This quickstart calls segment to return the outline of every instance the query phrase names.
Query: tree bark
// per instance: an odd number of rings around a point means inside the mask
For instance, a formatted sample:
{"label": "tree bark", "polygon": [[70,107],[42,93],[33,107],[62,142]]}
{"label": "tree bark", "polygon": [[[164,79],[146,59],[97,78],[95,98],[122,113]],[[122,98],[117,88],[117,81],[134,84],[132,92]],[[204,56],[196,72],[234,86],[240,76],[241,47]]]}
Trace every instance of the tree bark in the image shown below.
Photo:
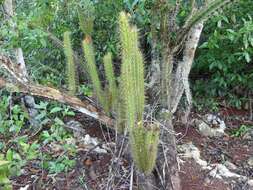
{"label": "tree bark", "polygon": [[202,32],[203,27],[203,23],[199,23],[191,29],[187,39],[185,43],[185,48],[183,54],[183,60],[178,63],[178,66],[175,74],[174,75],[172,85],[171,97],[169,102],[172,114],[176,112],[179,103],[184,92],[185,92],[186,97],[189,105],[191,105],[192,99],[190,89],[189,80],[188,80],[190,72],[194,58],[196,49]]}
{"label": "tree bark", "polygon": [[[25,96],[23,100],[28,111],[30,117],[30,121],[32,126],[37,126],[38,124],[38,123],[35,118],[35,117],[38,113],[36,108],[35,107],[35,101],[33,97],[31,96]],[[27,72],[24,58],[22,49],[19,47],[15,49],[14,50],[16,55],[16,59],[18,67],[19,67],[20,75],[23,81],[28,82],[28,76]],[[11,0],[5,0],[3,6],[4,4],[4,9],[7,15],[7,19],[11,19],[14,15],[13,1]],[[16,30],[16,26],[14,24],[13,29],[14,30]]]}
{"label": "tree bark", "polygon": [[161,133],[161,143],[159,148],[159,152],[157,162],[157,171],[159,178],[159,189],[162,190],[180,190],[181,188],[181,184],[179,174],[179,169],[177,159],[177,155],[176,142],[174,129],[172,123],[172,119],[168,119],[163,122],[164,126],[167,129],[163,129]]}

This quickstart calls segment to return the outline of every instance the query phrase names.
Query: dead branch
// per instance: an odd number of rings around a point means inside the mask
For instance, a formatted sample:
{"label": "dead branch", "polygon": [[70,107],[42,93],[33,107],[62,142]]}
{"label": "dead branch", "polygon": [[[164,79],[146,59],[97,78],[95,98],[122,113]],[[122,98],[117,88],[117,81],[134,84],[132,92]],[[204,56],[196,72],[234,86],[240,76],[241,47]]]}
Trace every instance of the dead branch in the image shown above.
{"label": "dead branch", "polygon": [[42,97],[48,99],[57,101],[61,103],[66,104],[73,108],[74,109],[91,117],[102,122],[103,123],[109,126],[113,126],[114,122],[114,120],[106,115],[103,111],[99,109],[87,101],[82,101],[78,98],[74,96],[71,96],[66,93],[54,88],[49,87],[35,84],[27,82],[22,79],[19,74],[19,65],[17,64],[16,63],[17,67],[13,67],[14,64],[12,62],[9,58],[3,55],[0,55],[0,68],[2,67],[4,69],[11,75],[15,82],[9,82],[3,78],[0,77],[0,88],[6,88],[12,91],[16,92],[20,92],[34,96]]}
{"label": "dead branch", "polygon": [[32,84],[28,84],[20,83],[17,84],[11,83],[4,79],[0,77],[0,88],[6,88],[9,90],[16,92],[20,92],[31,95],[46,98],[48,99],[57,101],[61,103],[69,105],[70,107],[95,119],[101,121],[101,122],[110,126],[113,126],[114,120],[109,117],[105,115],[105,113],[97,108],[87,101],[82,101],[76,97],[68,95],[69,94],[60,91],[56,89],[50,87]]}

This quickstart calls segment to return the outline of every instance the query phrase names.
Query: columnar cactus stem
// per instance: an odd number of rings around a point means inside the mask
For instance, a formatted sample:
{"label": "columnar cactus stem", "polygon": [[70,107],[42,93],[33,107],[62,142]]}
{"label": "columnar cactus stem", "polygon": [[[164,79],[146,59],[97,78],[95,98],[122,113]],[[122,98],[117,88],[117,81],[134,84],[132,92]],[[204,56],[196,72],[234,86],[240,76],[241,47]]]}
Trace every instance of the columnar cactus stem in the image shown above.
{"label": "columnar cactus stem", "polygon": [[68,81],[68,88],[71,95],[74,95],[76,92],[76,73],[74,60],[72,47],[71,46],[70,32],[65,32],[64,35],[64,49],[65,55],[67,59],[67,68],[66,66]]}

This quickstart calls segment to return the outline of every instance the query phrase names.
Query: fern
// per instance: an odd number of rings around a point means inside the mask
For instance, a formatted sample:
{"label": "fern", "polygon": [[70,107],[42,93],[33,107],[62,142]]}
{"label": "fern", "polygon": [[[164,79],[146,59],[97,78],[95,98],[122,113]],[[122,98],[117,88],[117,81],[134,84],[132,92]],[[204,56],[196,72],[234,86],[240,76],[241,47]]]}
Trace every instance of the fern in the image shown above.
{"label": "fern", "polygon": [[67,69],[68,86],[69,91],[71,95],[74,95],[76,92],[76,73],[74,60],[72,46],[71,48],[70,32],[65,32],[64,35],[64,50],[67,61]]}

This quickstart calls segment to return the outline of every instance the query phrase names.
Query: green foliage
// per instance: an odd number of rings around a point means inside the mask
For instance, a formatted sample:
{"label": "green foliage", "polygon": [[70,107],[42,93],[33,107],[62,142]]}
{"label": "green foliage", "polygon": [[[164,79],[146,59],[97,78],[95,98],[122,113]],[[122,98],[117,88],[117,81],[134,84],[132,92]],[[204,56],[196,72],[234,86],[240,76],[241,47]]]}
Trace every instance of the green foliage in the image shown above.
{"label": "green foliage", "polygon": [[247,125],[241,125],[238,129],[234,129],[231,133],[231,136],[234,137],[241,137],[251,129],[253,128],[253,126]]}
{"label": "green foliage", "polygon": [[20,105],[15,105],[11,107],[10,106],[11,112],[11,114],[9,115],[7,114],[9,110],[9,104],[10,98],[11,97],[2,95],[2,99],[0,102],[0,134],[4,135],[11,134],[15,134],[20,132],[21,128],[25,126],[25,125],[28,120],[28,113],[24,111]]}
{"label": "green foliage", "polygon": [[187,27],[191,28],[196,24],[205,19],[206,19],[212,14],[224,5],[232,1],[230,0],[213,0],[215,1],[208,2],[207,5],[203,9],[199,11],[195,14],[192,17],[188,22],[187,25]]}
{"label": "green foliage", "polygon": [[73,55],[73,51],[71,45],[70,32],[65,32],[64,35],[64,49],[65,55],[67,59],[67,69],[68,86],[69,91],[71,95],[75,95],[76,91],[76,75],[74,59]]}
{"label": "green foliage", "polygon": [[[192,72],[196,75],[200,75],[202,79],[195,82],[194,91],[196,98],[200,98],[204,95],[210,97],[220,97],[226,100],[227,104],[240,108],[243,104],[247,97],[246,97],[253,87],[253,76],[251,71],[251,56],[253,53],[253,27],[253,23],[252,19],[253,15],[251,11],[252,7],[252,2],[249,0],[242,1],[235,6],[212,18],[206,25],[203,35],[203,39],[205,40],[200,47],[197,53],[197,57]],[[206,91],[207,87],[211,90]]]}
{"label": "green foliage", "polygon": [[[48,168],[50,174],[54,173],[66,172],[68,171],[75,166],[75,160],[70,159],[66,156],[63,156],[58,158],[54,161],[50,161],[48,162],[48,166],[44,167],[47,168]],[[44,164],[47,165],[47,163]]]}
{"label": "green foliage", "polygon": [[111,52],[114,57],[119,54],[119,48],[118,43],[119,45],[118,30],[118,17],[120,12],[124,10],[125,0],[108,0],[104,1],[98,1],[94,4],[95,8],[95,12],[96,18],[94,25],[94,30],[97,31],[93,33],[93,41],[97,51],[96,56],[98,60],[101,60],[103,57],[107,52]]}
{"label": "green foliage", "polygon": [[1,160],[0,158],[0,189],[5,190],[11,190],[12,188],[11,183],[8,177],[9,173],[9,162],[4,160]]}
{"label": "green foliage", "polygon": [[80,85],[79,88],[79,93],[85,96],[92,97],[93,92],[92,94],[92,88],[88,85]]}
{"label": "green foliage", "polygon": [[[36,107],[39,113],[36,118],[42,126],[50,126],[50,129],[42,131],[40,137],[33,142],[27,134],[29,130],[29,123],[27,113],[23,110],[24,108],[18,104],[12,105],[13,97],[4,92],[1,92],[0,109],[0,156],[0,160],[5,160],[9,162],[8,167],[8,176],[17,176],[21,175],[22,168],[29,162],[36,160],[44,160],[40,164],[47,163],[49,166],[42,169],[47,169],[52,173],[64,171],[67,171],[73,167],[75,163],[74,159],[73,159],[76,153],[76,149],[75,145],[69,145],[66,140],[72,137],[63,127],[64,123],[62,120],[64,116],[73,116],[76,114],[68,107],[53,103],[40,102]],[[41,153],[41,144],[46,147],[48,143],[61,143],[66,154],[59,159],[57,159],[47,153]],[[1,165],[0,168],[0,189],[2,189],[1,172]],[[42,159],[46,156],[46,160]],[[27,118],[24,120],[21,118]]]}
{"label": "green foliage", "polygon": [[142,122],[141,122],[137,124],[137,126],[132,129],[130,133],[130,139],[132,154],[135,163],[138,169],[142,172],[146,174],[147,174],[151,173],[155,165],[156,161],[157,153],[157,149],[159,141],[159,125],[151,124],[149,124],[149,126],[144,127]]}

